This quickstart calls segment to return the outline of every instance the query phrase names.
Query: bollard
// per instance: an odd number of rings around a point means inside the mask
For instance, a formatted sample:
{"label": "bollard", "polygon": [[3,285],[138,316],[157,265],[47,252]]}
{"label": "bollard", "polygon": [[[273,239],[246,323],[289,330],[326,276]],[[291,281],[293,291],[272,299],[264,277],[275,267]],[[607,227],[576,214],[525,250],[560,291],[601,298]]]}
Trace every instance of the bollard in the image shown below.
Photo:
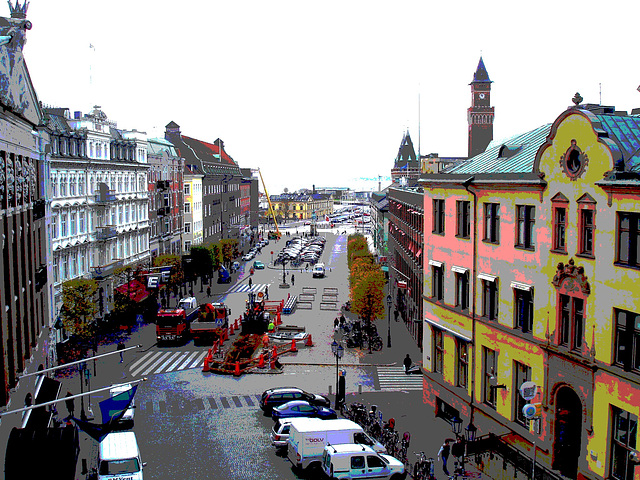
{"label": "bollard", "polygon": [[309,334],[307,339],[305,343],[305,346],[309,347],[313,346],[312,340],[312,336],[313,335]]}
{"label": "bollard", "polygon": [[239,363],[237,360],[235,364],[234,376],[239,376],[240,374],[240,370]]}
{"label": "bollard", "polygon": [[362,394],[362,385],[360,382],[358,385],[358,394]]}
{"label": "bollard", "polygon": [[297,352],[296,342],[295,339],[292,339],[292,343],[290,349],[291,352]]}
{"label": "bollard", "polygon": [[332,395],[332,387],[330,384],[329,387],[328,395]]}

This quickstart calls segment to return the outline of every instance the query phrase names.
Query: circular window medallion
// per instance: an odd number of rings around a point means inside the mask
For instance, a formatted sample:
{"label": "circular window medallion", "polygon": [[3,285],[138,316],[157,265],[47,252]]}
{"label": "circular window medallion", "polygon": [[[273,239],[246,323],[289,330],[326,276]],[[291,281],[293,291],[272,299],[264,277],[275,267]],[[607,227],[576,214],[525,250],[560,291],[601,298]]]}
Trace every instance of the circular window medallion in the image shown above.
{"label": "circular window medallion", "polygon": [[572,180],[577,179],[585,170],[588,163],[588,159],[587,155],[583,153],[577,145],[576,139],[573,139],[569,148],[561,158],[560,163],[566,175]]}

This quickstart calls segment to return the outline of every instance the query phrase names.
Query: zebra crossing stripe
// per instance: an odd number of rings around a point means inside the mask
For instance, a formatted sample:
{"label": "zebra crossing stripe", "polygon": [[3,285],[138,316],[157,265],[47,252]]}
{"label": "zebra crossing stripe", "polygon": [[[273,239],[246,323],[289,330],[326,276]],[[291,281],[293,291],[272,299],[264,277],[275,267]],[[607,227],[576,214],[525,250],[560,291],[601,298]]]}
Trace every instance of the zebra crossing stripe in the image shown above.
{"label": "zebra crossing stripe", "polygon": [[142,362],[149,358],[151,356],[152,356],[158,352],[150,351],[147,353],[142,357],[134,362],[129,366],[129,370],[131,370],[133,369]]}
{"label": "zebra crossing stripe", "polygon": [[191,365],[189,368],[194,368],[200,365],[204,358],[208,353],[208,351],[203,351],[198,357]]}
{"label": "zebra crossing stripe", "polygon": [[139,368],[134,371],[130,369],[132,376],[137,376],[140,372],[154,361],[165,352],[155,352],[149,359],[139,366]]}
{"label": "zebra crossing stripe", "polygon": [[138,369],[138,373],[144,376],[153,373],[154,369],[166,359],[168,355],[172,355],[168,352],[161,352],[160,356],[153,359],[153,361],[148,363],[145,367]]}
{"label": "zebra crossing stripe", "polygon": [[154,373],[161,373],[163,369],[167,367],[175,358],[179,356],[181,352],[175,352],[174,354],[169,356],[169,357],[161,366],[156,369],[155,369]]}
{"label": "zebra crossing stripe", "polygon": [[200,352],[196,351],[194,352],[192,352],[192,354],[188,356],[188,357],[185,361],[178,369],[179,370],[183,370],[188,363],[190,363],[193,358]]}
{"label": "zebra crossing stripe", "polygon": [[377,369],[378,379],[381,390],[423,390],[423,376],[414,374],[408,375],[404,373],[404,367],[385,367],[379,366]]}
{"label": "zebra crossing stripe", "polygon": [[229,293],[255,293],[264,292],[266,288],[269,284],[254,284],[250,286],[249,284],[240,284]]}
{"label": "zebra crossing stripe", "polygon": [[188,355],[188,352],[184,352],[169,368],[167,368],[166,372],[169,372],[176,368],[178,364],[184,360]]}

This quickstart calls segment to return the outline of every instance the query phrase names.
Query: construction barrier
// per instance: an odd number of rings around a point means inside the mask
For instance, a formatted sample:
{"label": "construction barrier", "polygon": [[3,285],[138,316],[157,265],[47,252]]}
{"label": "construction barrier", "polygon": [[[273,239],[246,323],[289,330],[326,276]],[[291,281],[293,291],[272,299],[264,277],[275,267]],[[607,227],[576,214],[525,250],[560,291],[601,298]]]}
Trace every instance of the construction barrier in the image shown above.
{"label": "construction barrier", "polygon": [[295,295],[289,297],[285,303],[283,308],[282,311],[283,314],[292,314],[295,309],[298,297]]}

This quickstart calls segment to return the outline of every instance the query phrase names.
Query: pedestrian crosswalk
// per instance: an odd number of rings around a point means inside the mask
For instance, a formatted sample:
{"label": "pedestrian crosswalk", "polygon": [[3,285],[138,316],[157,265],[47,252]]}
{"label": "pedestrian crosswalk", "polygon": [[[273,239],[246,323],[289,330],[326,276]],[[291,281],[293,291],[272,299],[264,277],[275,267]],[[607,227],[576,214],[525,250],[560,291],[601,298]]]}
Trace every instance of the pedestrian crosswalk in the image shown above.
{"label": "pedestrian crosswalk", "polygon": [[254,284],[250,285],[247,283],[241,283],[233,287],[228,293],[256,293],[262,292],[264,293],[267,288],[271,284]]}
{"label": "pedestrian crosswalk", "polygon": [[152,351],[148,352],[129,366],[129,375],[132,377],[141,377],[156,374],[202,367],[204,363],[204,357],[208,354],[208,350],[200,351],[175,351]]}
{"label": "pedestrian crosswalk", "polygon": [[245,395],[242,395],[197,397],[192,399],[175,396],[168,396],[164,399],[160,398],[153,401],[145,402],[136,407],[143,410],[148,414],[156,414],[181,415],[207,410],[213,412],[222,412],[226,410],[232,410],[240,408],[250,408],[259,409],[259,401],[262,395],[258,394]]}
{"label": "pedestrian crosswalk", "polygon": [[377,366],[377,372],[380,389],[387,391],[414,390],[423,390],[423,374],[405,374],[403,366]]}

